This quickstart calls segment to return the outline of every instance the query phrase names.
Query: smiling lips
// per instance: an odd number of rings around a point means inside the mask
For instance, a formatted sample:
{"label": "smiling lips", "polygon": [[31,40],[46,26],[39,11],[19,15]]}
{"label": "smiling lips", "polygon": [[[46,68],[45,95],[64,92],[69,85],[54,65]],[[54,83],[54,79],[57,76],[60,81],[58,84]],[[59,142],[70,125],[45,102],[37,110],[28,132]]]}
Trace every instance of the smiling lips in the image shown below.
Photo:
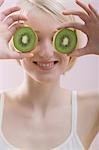
{"label": "smiling lips", "polygon": [[58,63],[57,59],[56,61],[44,62],[37,61],[39,62],[35,61],[32,62],[37,65],[41,70],[50,70],[54,68],[54,66]]}

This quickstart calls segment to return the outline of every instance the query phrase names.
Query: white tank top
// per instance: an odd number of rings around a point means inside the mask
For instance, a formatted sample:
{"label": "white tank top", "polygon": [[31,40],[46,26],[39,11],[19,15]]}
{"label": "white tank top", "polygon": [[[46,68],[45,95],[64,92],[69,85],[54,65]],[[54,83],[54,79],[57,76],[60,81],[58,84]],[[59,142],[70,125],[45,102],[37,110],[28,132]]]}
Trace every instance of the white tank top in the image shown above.
{"label": "white tank top", "polygon": [[[71,132],[68,138],[60,145],[56,147],[51,149],[52,150],[84,150],[84,148],[81,142],[77,133],[77,93],[76,91],[72,91],[72,125]],[[3,94],[1,95],[0,106],[0,150],[21,150],[20,148],[16,148],[14,145],[10,144],[6,138],[5,138],[1,129],[2,122],[3,116],[4,103]]]}

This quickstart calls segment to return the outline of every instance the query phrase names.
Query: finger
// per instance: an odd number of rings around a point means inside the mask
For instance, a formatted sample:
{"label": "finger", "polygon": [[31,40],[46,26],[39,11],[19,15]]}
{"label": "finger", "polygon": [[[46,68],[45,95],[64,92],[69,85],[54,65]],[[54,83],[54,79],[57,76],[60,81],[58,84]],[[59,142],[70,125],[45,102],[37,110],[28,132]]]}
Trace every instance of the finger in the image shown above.
{"label": "finger", "polygon": [[90,8],[89,5],[87,6],[79,0],[76,0],[76,2],[80,7],[84,9],[87,14],[91,17],[91,21],[93,19],[95,22],[96,20],[95,15],[94,14]]}
{"label": "finger", "polygon": [[6,17],[12,13],[20,10],[21,9],[17,6],[10,8],[3,11],[0,15],[0,19],[1,21],[5,19],[5,17]]}
{"label": "finger", "polygon": [[9,17],[5,20],[4,19],[4,23],[6,23],[8,27],[16,21],[27,21],[27,18],[25,16],[19,15],[21,16],[18,15],[14,15]]}
{"label": "finger", "polygon": [[66,12],[64,10],[63,14],[66,15],[75,15],[80,17],[84,22],[88,22],[89,18],[89,16],[83,12],[77,11],[76,11],[72,12],[74,11]]}
{"label": "finger", "polygon": [[76,0],[76,2],[80,7],[84,9],[86,13],[90,16],[91,11],[90,10],[86,5],[79,0]]}
{"label": "finger", "polygon": [[22,53],[20,52],[13,51],[9,52],[9,55],[10,59],[18,59],[29,58],[34,56],[33,52]]}
{"label": "finger", "polygon": [[89,3],[89,7],[96,17],[97,18],[99,19],[99,15],[95,8],[90,4]]}
{"label": "finger", "polygon": [[13,42],[13,39],[11,39],[9,45],[9,54],[10,58],[15,59],[29,58],[34,56],[34,55],[33,51],[28,52],[24,53],[21,52],[15,49]]}
{"label": "finger", "polygon": [[72,28],[77,29],[85,33],[86,35],[87,33],[85,26],[86,25],[84,25],[80,23],[66,23],[62,25],[58,28],[57,27],[58,30],[62,28]]}
{"label": "finger", "polygon": [[4,0],[0,0],[0,7],[4,2]]}
{"label": "finger", "polygon": [[69,56],[74,57],[78,57],[90,54],[92,53],[88,50],[87,49],[85,46],[84,48],[76,49],[71,53],[70,52]]}
{"label": "finger", "polygon": [[9,31],[11,32],[12,36],[18,28],[24,26],[24,23],[18,22],[16,23],[15,23],[9,27]]}
{"label": "finger", "polygon": [[9,38],[8,39],[8,43],[10,41],[13,35],[18,28],[24,26],[24,23],[17,22],[19,23],[15,23],[8,28],[10,32]]}

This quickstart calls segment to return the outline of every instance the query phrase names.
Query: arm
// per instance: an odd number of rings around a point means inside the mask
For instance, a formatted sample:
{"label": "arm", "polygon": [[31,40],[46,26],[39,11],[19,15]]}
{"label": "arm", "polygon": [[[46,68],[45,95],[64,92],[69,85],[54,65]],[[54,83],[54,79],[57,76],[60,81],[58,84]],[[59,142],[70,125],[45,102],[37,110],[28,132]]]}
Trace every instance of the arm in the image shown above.
{"label": "arm", "polygon": [[78,94],[78,107],[79,105],[78,110],[78,131],[82,141],[86,148],[87,149],[89,148],[98,132],[99,132],[99,91],[97,88],[96,90],[80,91]]}

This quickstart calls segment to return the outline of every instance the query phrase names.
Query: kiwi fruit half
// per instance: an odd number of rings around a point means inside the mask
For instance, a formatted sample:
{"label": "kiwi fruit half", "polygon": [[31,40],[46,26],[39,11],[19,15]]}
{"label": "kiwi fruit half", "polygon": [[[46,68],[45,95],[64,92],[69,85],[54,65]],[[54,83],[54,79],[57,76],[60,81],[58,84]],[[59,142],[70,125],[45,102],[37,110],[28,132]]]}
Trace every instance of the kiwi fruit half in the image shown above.
{"label": "kiwi fruit half", "polygon": [[61,53],[68,54],[70,53],[76,48],[77,44],[77,36],[76,31],[68,28],[64,28],[62,29],[61,29],[55,33],[54,37],[53,38],[53,44],[56,50]]}
{"label": "kiwi fruit half", "polygon": [[36,45],[38,40],[36,32],[34,31],[33,30],[31,27],[25,26],[23,27],[19,27],[16,31],[13,36],[13,42],[14,46],[16,49],[17,50],[21,52],[28,52],[34,49]]}

